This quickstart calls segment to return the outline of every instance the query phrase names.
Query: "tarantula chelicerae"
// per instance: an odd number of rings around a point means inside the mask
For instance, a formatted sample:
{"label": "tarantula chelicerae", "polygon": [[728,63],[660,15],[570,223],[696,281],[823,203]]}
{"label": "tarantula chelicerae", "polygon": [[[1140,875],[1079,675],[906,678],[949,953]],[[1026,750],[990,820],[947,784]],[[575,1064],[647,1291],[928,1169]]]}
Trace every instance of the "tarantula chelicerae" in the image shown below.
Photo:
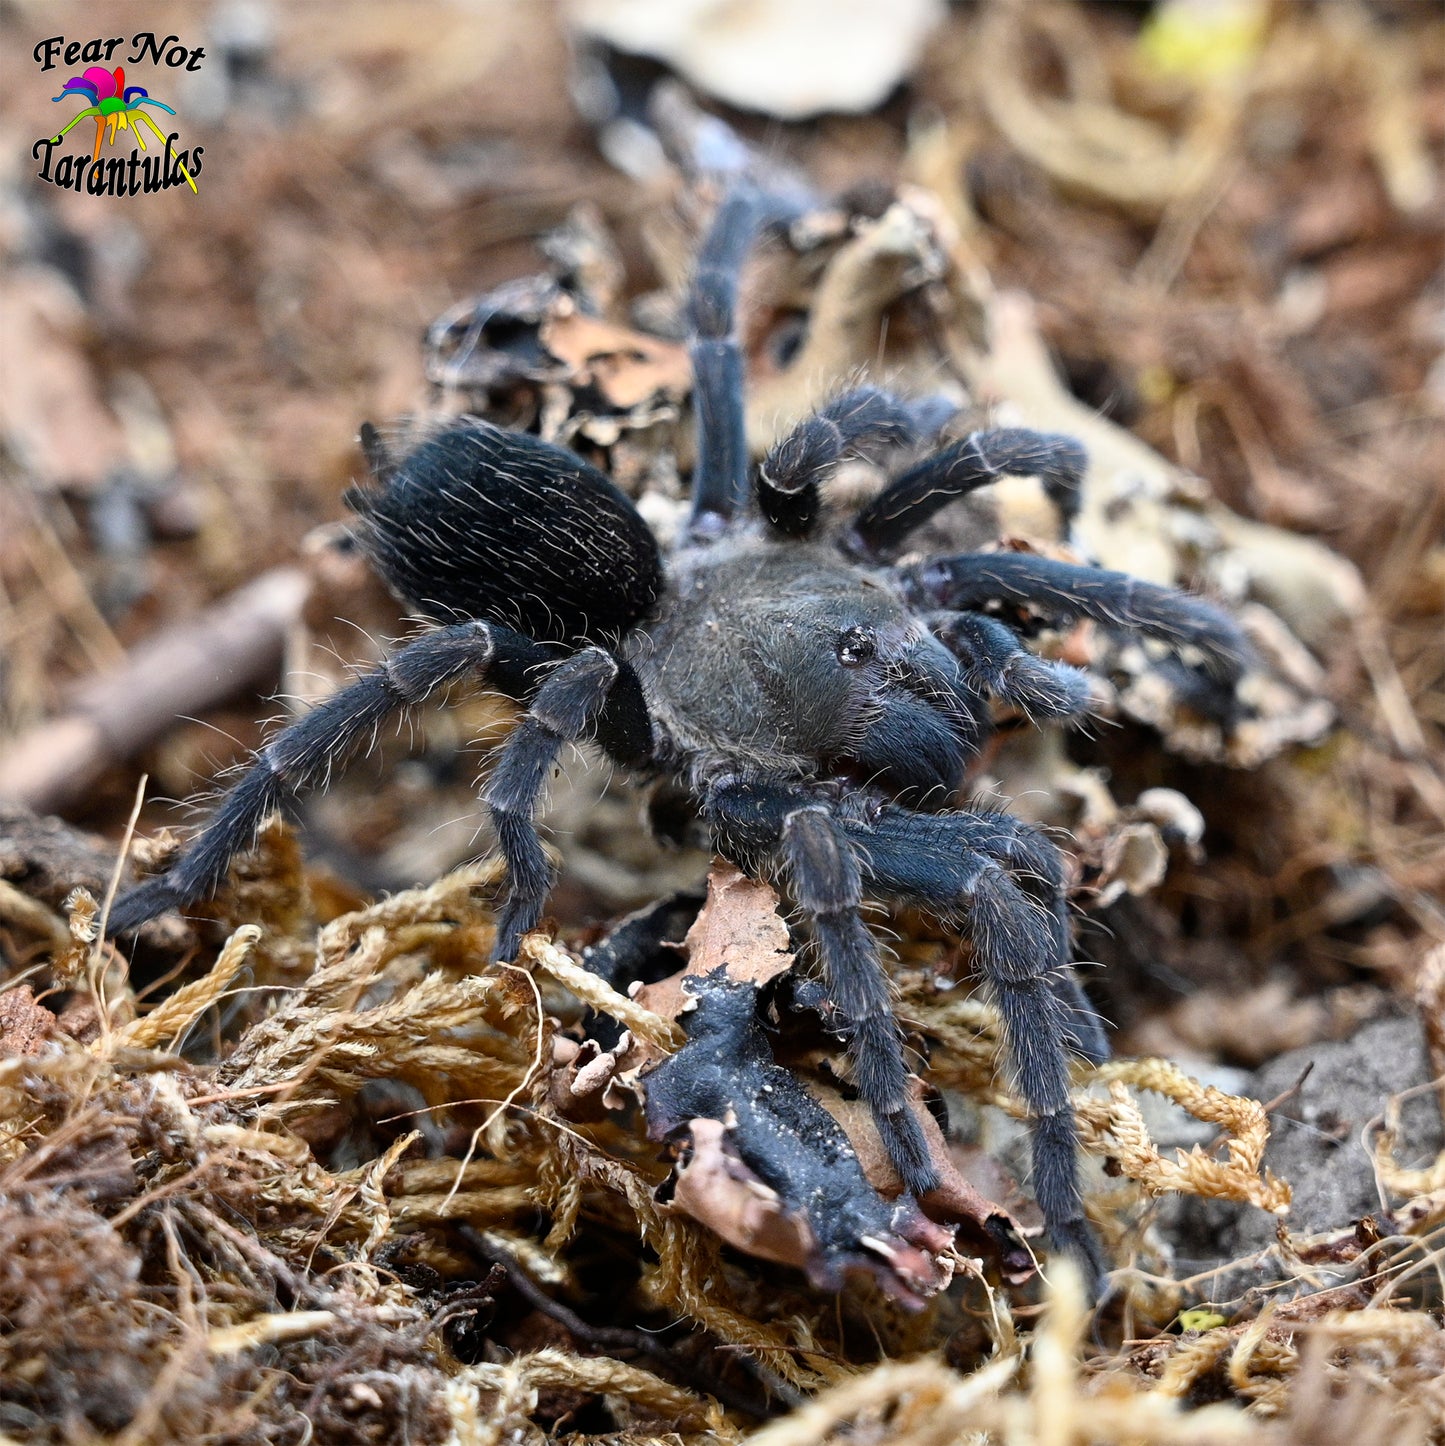
{"label": "tarantula chelicerae", "polygon": [[362,433],[377,485],[349,493],[361,543],[393,590],[435,625],[279,734],[226,795],[203,832],[170,869],[121,898],[109,921],[116,932],[211,892],[286,792],[321,780],[386,718],[465,674],[525,705],[483,792],[510,875],[494,953],[507,961],[541,917],[551,876],[533,817],[562,744],[589,741],[618,762],[683,788],[722,854],[753,875],[778,879],[810,926],[854,1078],[909,1192],[923,1196],[937,1183],[920,1125],[907,1103],[908,1071],[879,944],[859,913],[865,898],[919,904],[965,930],[1003,1018],[1019,1089],[1033,1112],[1034,1188],[1055,1244],[1102,1269],[1075,1178],[1076,1136],[1068,1093],[1068,1050],[1100,1060],[1108,1047],[1074,975],[1061,857],[1041,832],[1003,814],[951,808],[966,769],[990,735],[990,697],[1041,721],[1080,714],[1090,695],[1081,672],[1034,656],[990,607],[1088,619],[1159,638],[1226,683],[1238,671],[1245,647],[1233,623],[1208,604],[1126,576],[1021,553],[971,553],[891,567],[911,531],[950,501],[1006,475],[1037,476],[1066,518],[1075,510],[1086,456],[1071,438],[1012,428],[980,432],[923,459],[893,481],[836,535],[824,535],[821,488],[841,460],[873,448],[917,442],[931,408],[866,387],[836,398],[775,446],[750,481],[744,429],[743,360],[735,325],[738,276],[755,234],[777,214],[763,193],[739,186],[724,201],[704,242],[689,297],[698,445],[689,533],[667,562],[634,506],[605,476],[562,447],[466,418],[396,460],[369,427]]}

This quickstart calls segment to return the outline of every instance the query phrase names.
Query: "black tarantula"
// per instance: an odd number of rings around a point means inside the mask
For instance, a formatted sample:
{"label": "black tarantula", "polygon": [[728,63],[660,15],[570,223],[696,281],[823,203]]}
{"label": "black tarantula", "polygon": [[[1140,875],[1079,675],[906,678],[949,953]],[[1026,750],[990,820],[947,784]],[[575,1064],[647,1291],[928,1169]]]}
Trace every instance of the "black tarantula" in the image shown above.
{"label": "black tarantula", "polygon": [[116,933],[211,893],[286,793],[324,780],[386,718],[465,674],[526,707],[483,791],[510,876],[494,956],[509,961],[540,918],[552,882],[534,816],[563,743],[590,742],[616,761],[685,790],[720,853],[747,872],[785,886],[811,931],[854,1078],[909,1192],[921,1197],[939,1182],[908,1097],[908,1070],[880,946],[859,912],[867,898],[920,905],[965,931],[1002,1016],[1018,1088],[1031,1110],[1035,1192],[1056,1247],[1078,1256],[1096,1280],[1104,1265],[1081,1208],[1067,1062],[1070,1049],[1099,1061],[1108,1047],[1072,969],[1062,858],[1041,832],[1006,815],[949,806],[990,731],[990,696],[1038,721],[1079,715],[1090,697],[1082,672],[1035,657],[991,608],[1027,609],[1053,620],[1081,617],[1162,640],[1226,685],[1238,674],[1246,647],[1231,620],[1204,602],[1124,575],[1020,553],[970,553],[890,566],[913,530],[950,501],[1007,475],[1037,476],[1065,518],[1073,515],[1087,458],[1076,440],[1019,429],[980,431],[917,462],[838,532],[825,536],[820,491],[839,462],[875,448],[918,442],[932,408],[865,387],[836,398],[785,436],[751,477],[744,430],[743,358],[735,321],[739,271],[758,231],[780,217],[766,194],[739,184],[726,196],[704,241],[689,298],[698,442],[689,531],[667,562],[633,504],[601,473],[564,448],[467,418],[393,459],[370,427],[362,435],[377,485],[349,493],[361,544],[394,591],[435,625],[277,735],[229,791],[200,835],[168,870],[119,899],[109,922]]}

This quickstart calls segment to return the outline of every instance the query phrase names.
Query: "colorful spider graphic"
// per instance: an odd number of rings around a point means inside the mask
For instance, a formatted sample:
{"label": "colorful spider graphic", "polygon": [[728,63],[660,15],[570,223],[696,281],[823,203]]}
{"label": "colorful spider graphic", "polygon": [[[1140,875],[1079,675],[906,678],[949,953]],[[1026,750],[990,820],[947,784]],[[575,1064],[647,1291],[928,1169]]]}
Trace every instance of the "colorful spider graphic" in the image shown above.
{"label": "colorful spider graphic", "polygon": [[[82,76],[72,77],[65,82],[62,93],[52,99],[55,103],[70,95],[88,96],[92,104],[77,114],[59,134],[52,138],[52,144],[57,144],[79,122],[87,117],[96,119],[96,133],[92,159],[98,161],[107,125],[110,132],[110,143],[114,146],[119,129],[130,129],[142,152],[148,148],[138,123],[142,120],[165,145],[168,138],[140,107],[150,104],[174,116],[174,109],[157,100],[150,98],[145,88],[136,85],[126,87],[123,67],[117,66],[113,72],[94,66],[87,69]],[[191,191],[197,192],[195,181],[182,163],[176,162]]]}

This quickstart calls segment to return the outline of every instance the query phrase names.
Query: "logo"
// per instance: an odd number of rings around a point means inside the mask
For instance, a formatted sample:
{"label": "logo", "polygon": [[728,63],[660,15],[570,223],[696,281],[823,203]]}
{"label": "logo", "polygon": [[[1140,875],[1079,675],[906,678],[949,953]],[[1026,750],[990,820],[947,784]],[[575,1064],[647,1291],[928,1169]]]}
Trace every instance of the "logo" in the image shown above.
{"label": "logo", "polygon": [[[174,117],[175,108],[152,96],[145,86],[127,83],[125,65],[92,65],[67,79],[53,103],[79,100],[83,106],[56,135],[35,141],[31,154],[42,161],[39,178],[57,186],[94,195],[141,195],[183,185],[198,194],[195,177],[201,172],[203,147],[179,150],[180,131],[162,130],[146,107]],[[66,43],[62,35],[38,43],[33,54],[43,70],[51,70],[63,58],[64,62],[111,60],[123,37]],[[197,71],[204,49],[187,50],[173,35],[159,42],[151,31],[135,35],[127,64],[136,64],[149,56],[170,66]],[[86,119],[95,121],[94,139],[90,155],[60,150],[67,136]],[[129,155],[101,155],[107,141],[113,152],[124,131],[132,141]]]}

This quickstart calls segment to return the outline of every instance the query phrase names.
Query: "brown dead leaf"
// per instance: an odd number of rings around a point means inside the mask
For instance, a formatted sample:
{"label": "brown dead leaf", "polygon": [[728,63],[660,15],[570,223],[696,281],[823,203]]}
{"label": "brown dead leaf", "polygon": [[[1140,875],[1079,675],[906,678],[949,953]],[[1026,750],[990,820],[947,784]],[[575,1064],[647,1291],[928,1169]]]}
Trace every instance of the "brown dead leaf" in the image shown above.
{"label": "brown dead leaf", "polygon": [[817,1241],[806,1217],[785,1207],[779,1196],[724,1145],[727,1128],[722,1122],[699,1118],[691,1123],[691,1154],[678,1168],[672,1203],[693,1218],[706,1224],[730,1245],[758,1258],[804,1268],[816,1249]]}
{"label": "brown dead leaf", "polygon": [[789,969],[793,962],[787,925],[778,912],[779,897],[770,885],[748,878],[732,866],[719,859],[709,873],[707,902],[686,937],[689,974],[710,974],[720,966],[734,982],[749,982],[761,985]]}
{"label": "brown dead leaf", "polygon": [[682,344],[638,332],[571,309],[557,309],[547,314],[541,322],[540,339],[546,350],[569,368],[569,383],[594,386],[611,406],[626,412],[658,400],[680,403],[690,390],[692,377],[686,349]]}
{"label": "brown dead leaf", "polygon": [[794,962],[786,924],[778,911],[779,897],[771,885],[750,879],[724,860],[716,859],[708,876],[706,902],[684,940],[688,961],[683,971],[638,990],[635,998],[652,1012],[674,1019],[692,1004],[681,983],[686,976],[705,977],[721,967],[733,982],[762,985],[788,970]]}

